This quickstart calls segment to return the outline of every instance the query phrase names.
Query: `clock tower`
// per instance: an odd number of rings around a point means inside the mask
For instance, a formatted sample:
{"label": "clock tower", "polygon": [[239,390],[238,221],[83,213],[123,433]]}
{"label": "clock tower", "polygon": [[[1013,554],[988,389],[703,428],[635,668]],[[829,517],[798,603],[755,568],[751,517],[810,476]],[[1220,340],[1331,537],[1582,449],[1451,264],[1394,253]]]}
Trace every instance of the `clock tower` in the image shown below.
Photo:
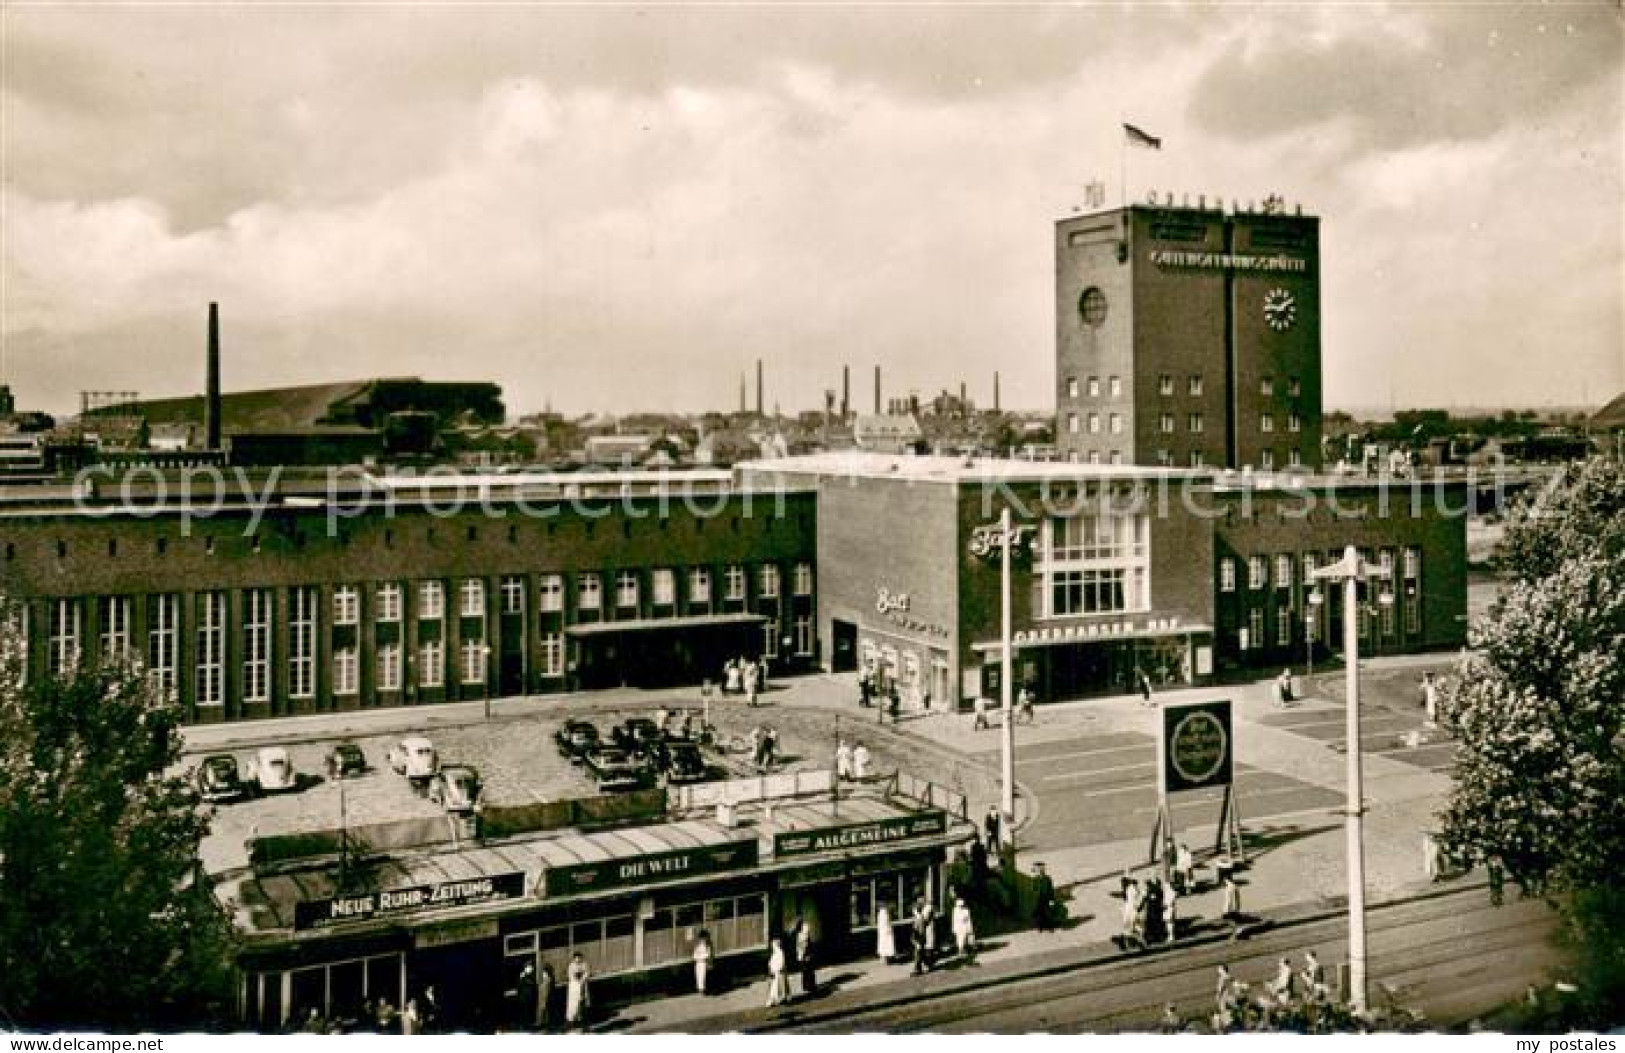
{"label": "clock tower", "polygon": [[1167,200],[1062,220],[1056,225],[1057,325],[1057,446],[1066,458],[1088,463],[1318,470],[1321,465],[1321,377],[1318,218],[1288,213],[1276,199],[1260,210],[1180,205]]}

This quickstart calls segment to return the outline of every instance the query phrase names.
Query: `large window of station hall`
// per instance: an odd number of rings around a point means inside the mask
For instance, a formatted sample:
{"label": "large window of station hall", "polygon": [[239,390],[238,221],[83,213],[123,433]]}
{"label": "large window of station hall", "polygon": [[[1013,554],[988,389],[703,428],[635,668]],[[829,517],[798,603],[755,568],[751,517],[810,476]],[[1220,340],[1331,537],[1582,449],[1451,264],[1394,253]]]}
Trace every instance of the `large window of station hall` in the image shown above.
{"label": "large window of station hall", "polygon": [[1034,610],[1040,618],[1066,618],[1091,615],[1137,613],[1150,610],[1149,524],[1146,513],[1108,508],[1083,509],[1071,514],[1048,516],[1042,523],[1034,570],[1038,595]]}

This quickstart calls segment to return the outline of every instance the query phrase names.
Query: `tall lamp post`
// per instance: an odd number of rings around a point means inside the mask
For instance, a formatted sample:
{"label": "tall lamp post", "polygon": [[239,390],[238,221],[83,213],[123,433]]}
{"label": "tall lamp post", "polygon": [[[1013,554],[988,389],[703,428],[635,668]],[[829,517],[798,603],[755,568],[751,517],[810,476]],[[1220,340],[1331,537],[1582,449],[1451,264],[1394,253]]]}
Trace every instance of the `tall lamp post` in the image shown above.
{"label": "tall lamp post", "polygon": [[1344,588],[1344,639],[1346,686],[1347,793],[1346,816],[1349,926],[1350,1000],[1356,1012],[1363,1014],[1367,1010],[1363,838],[1363,786],[1360,732],[1358,654],[1359,583],[1361,579],[1379,573],[1381,568],[1362,561],[1356,548],[1348,545],[1340,562],[1311,572],[1315,580],[1342,581]]}
{"label": "tall lamp post", "polygon": [[997,526],[982,526],[973,530],[969,545],[972,555],[986,558],[996,545],[1000,555],[1001,581],[1001,709],[1003,714],[1001,763],[1002,789],[1001,809],[1005,831],[1013,831],[1015,818],[1014,789],[1013,638],[1011,600],[1011,570],[1012,548],[1025,543],[1028,528],[1013,527],[1010,509],[1001,509]]}
{"label": "tall lamp post", "polygon": [[1305,632],[1307,677],[1313,677],[1313,646],[1317,636],[1319,612],[1324,600],[1321,589],[1317,586],[1308,593],[1307,604],[1304,614]]}

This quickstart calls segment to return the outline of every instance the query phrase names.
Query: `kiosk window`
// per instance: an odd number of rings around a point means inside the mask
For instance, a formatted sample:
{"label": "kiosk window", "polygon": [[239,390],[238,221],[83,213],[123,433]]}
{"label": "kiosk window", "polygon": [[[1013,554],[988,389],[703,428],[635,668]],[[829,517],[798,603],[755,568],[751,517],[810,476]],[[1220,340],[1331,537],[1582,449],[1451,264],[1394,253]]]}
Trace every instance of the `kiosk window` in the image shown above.
{"label": "kiosk window", "polygon": [[[355,1016],[365,998],[388,998],[398,1009],[401,1005],[402,971],[402,955],[395,953],[293,970],[291,976],[291,999],[288,1019],[302,1021],[311,1009],[317,1009],[324,1017]],[[267,987],[275,986],[277,974],[267,974]]]}

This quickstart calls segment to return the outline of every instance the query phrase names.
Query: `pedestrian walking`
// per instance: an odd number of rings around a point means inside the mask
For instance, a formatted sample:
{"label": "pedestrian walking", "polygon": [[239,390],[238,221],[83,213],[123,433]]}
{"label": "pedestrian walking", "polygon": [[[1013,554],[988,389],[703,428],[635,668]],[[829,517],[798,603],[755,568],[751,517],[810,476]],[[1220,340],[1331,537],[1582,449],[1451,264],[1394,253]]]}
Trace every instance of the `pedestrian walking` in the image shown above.
{"label": "pedestrian walking", "polygon": [[723,683],[723,691],[727,694],[739,694],[742,689],[742,671],[738,660],[730,660],[724,664]]}
{"label": "pedestrian walking", "polygon": [[439,1033],[446,1025],[446,1015],[436,989],[432,984],[425,988],[419,1008],[419,1013],[422,1033],[429,1034]]}
{"label": "pedestrian walking", "polygon": [[1152,684],[1150,678],[1142,668],[1136,667],[1136,676],[1142,697],[1142,704],[1146,706],[1152,705]]}
{"label": "pedestrian walking", "polygon": [[1040,931],[1051,931],[1054,927],[1055,886],[1047,872],[1044,863],[1038,862],[1034,864],[1035,872],[1035,881],[1034,925]]}
{"label": "pedestrian walking", "polygon": [[1146,880],[1142,905],[1144,920],[1142,933],[1144,942],[1149,946],[1165,941],[1164,914],[1163,910],[1165,889],[1164,884],[1155,874]]}
{"label": "pedestrian walking", "polygon": [[1220,964],[1216,969],[1215,992],[1215,1004],[1217,1012],[1224,1012],[1227,1008],[1232,994],[1233,982],[1233,977],[1226,964]]}
{"label": "pedestrian walking", "polygon": [[784,1003],[788,998],[786,972],[787,964],[782,937],[776,937],[771,940],[768,964],[768,989],[766,1006],[770,1008]]}
{"label": "pedestrian walking", "polygon": [[916,901],[911,918],[911,951],[913,959],[913,974],[918,975],[930,970],[930,963],[927,950],[927,935],[929,927],[925,900],[921,898]]}
{"label": "pedestrian walking", "polygon": [[974,700],[974,712],[973,731],[987,729],[991,726],[987,718],[988,699],[979,694]]}
{"label": "pedestrian walking", "polygon": [[1123,902],[1121,919],[1123,936],[1125,944],[1139,941],[1139,929],[1141,898],[1139,883],[1130,878],[1123,891]]}
{"label": "pedestrian walking", "polygon": [[956,897],[952,908],[951,927],[958,954],[965,960],[966,964],[974,964],[976,941],[973,920],[970,909],[962,897]]}
{"label": "pedestrian walking", "polygon": [[527,959],[522,966],[514,988],[514,1008],[512,1025],[517,1031],[533,1027],[536,1019],[539,982],[534,962]]}
{"label": "pedestrian walking", "polygon": [[873,693],[873,682],[870,670],[866,667],[861,673],[858,680],[860,707],[866,708],[871,705]]}
{"label": "pedestrian walking", "polygon": [[1028,724],[1035,724],[1034,695],[1030,688],[1023,687],[1018,697],[1018,719]]}
{"label": "pedestrian walking", "polygon": [[1181,892],[1188,892],[1194,889],[1195,879],[1194,857],[1189,847],[1185,843],[1181,842],[1176,845],[1175,854],[1175,888]]}
{"label": "pedestrian walking", "polygon": [[894,683],[889,689],[887,695],[887,709],[891,722],[895,726],[899,723],[901,698],[897,687]]}
{"label": "pedestrian walking", "polygon": [[973,897],[980,901],[985,894],[988,873],[988,855],[982,840],[972,837],[968,851],[968,858],[970,873],[970,881]]}
{"label": "pedestrian walking", "polygon": [[554,995],[556,988],[556,979],[552,966],[544,962],[540,968],[537,984],[537,998],[534,1025],[537,1031],[545,1031],[550,1027],[554,1018],[552,1012]]}
{"label": "pedestrian walking", "polygon": [[1423,674],[1423,691],[1425,718],[1427,724],[1432,725],[1436,723],[1438,698],[1439,694],[1438,682],[1431,671]]}
{"label": "pedestrian walking", "polygon": [[894,925],[889,909],[885,904],[881,904],[876,913],[876,953],[883,963],[889,963],[898,957],[897,952]]}
{"label": "pedestrian walking", "polygon": [[1226,874],[1223,884],[1223,917],[1235,923],[1239,922],[1241,914],[1241,901],[1239,889],[1233,875]]}
{"label": "pedestrian walking", "polygon": [[581,953],[577,952],[572,957],[567,968],[566,1013],[566,1025],[571,1028],[584,1028],[590,1005],[590,967]]}
{"label": "pedestrian walking", "polygon": [[1325,989],[1325,971],[1313,950],[1305,951],[1301,974],[1307,995],[1313,996]]}
{"label": "pedestrian walking", "polygon": [[860,742],[853,749],[853,777],[855,781],[862,782],[867,780],[870,760],[870,753],[867,747]]}
{"label": "pedestrian walking", "polygon": [[715,956],[708,930],[702,929],[696,938],[692,953],[696,990],[701,995],[709,995],[708,982],[710,970]]}
{"label": "pedestrian walking", "polygon": [[422,1030],[421,1016],[416,998],[408,998],[399,1018],[400,1034],[407,1036],[420,1034]]}
{"label": "pedestrian walking", "polygon": [[804,920],[799,928],[796,943],[796,956],[799,969],[800,988],[802,997],[811,998],[816,994],[817,988],[815,954],[815,947],[812,940],[810,927]]}
{"label": "pedestrian walking", "polygon": [[984,832],[986,849],[990,857],[998,858],[1001,841],[1002,822],[999,810],[997,805],[990,805],[984,819]]}
{"label": "pedestrian walking", "polygon": [[1285,703],[1293,703],[1296,699],[1291,671],[1289,667],[1283,670],[1279,678],[1281,701]]}
{"label": "pedestrian walking", "polygon": [[1163,904],[1163,927],[1166,934],[1165,938],[1167,942],[1173,942],[1178,936],[1178,904],[1179,894],[1175,888],[1170,886],[1165,889]]}
{"label": "pedestrian walking", "polygon": [[851,781],[853,777],[853,763],[852,748],[843,738],[838,743],[835,754],[835,764],[836,774],[839,781]]}
{"label": "pedestrian walking", "polygon": [[1280,1002],[1287,1002],[1291,1000],[1294,988],[1294,973],[1287,958],[1279,959],[1276,977],[1270,985],[1270,991]]}

